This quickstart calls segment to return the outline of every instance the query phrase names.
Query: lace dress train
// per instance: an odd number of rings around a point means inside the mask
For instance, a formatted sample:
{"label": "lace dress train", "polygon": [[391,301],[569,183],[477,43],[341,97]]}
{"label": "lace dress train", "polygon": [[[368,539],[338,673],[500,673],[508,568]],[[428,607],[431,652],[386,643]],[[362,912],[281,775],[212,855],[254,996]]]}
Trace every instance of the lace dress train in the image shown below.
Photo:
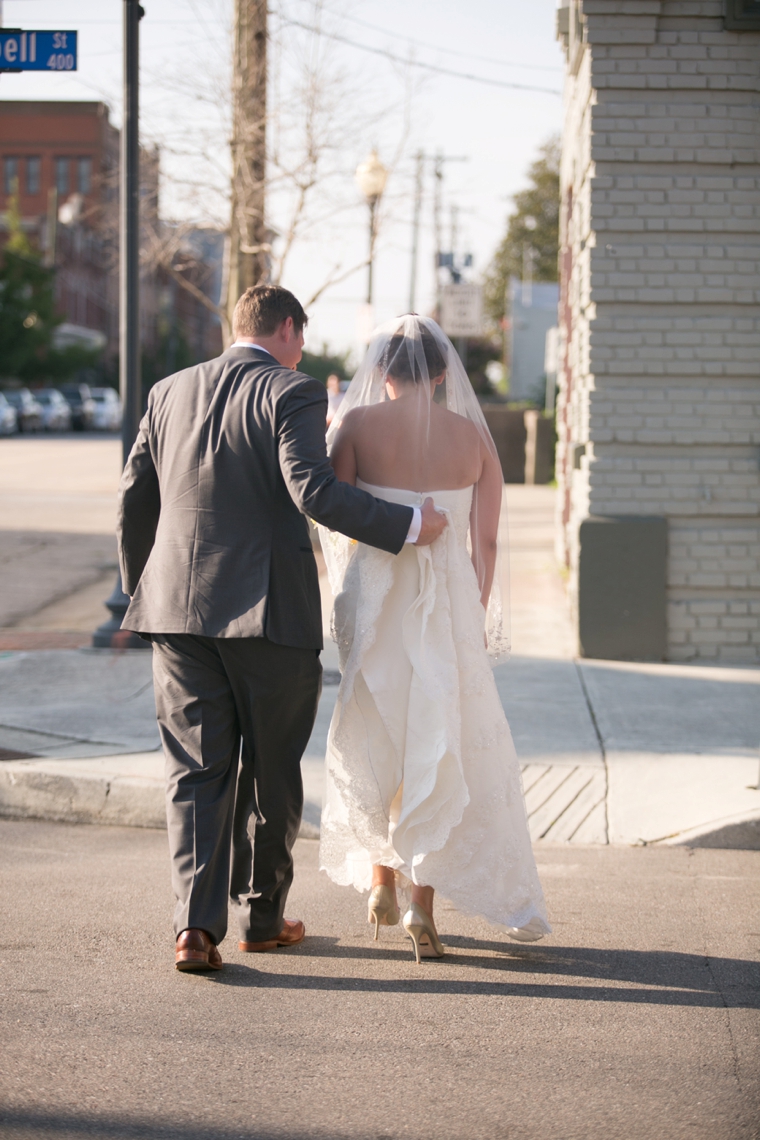
{"label": "lace dress train", "polygon": [[[431,493],[437,507],[449,513],[449,525],[432,547],[407,546],[396,556],[322,532],[334,584],[340,542],[345,552],[333,614],[334,631],[341,656],[342,680],[328,738],[325,799],[321,827],[320,863],[335,882],[369,890],[373,863],[392,867],[413,882],[433,887],[463,913],[480,915],[498,927],[526,929],[525,937],[539,937],[550,930],[529,836],[518,760],[496,688],[483,638],[484,618],[475,573],[466,547],[472,492],[471,488]],[[356,483],[386,501],[420,505],[425,496],[412,492]]]}

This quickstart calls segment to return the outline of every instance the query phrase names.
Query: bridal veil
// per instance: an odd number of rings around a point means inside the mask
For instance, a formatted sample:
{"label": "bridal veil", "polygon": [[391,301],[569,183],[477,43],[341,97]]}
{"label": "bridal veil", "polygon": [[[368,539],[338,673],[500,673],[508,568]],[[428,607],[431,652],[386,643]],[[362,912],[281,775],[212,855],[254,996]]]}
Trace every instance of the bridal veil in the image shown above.
{"label": "bridal veil", "polygon": [[[410,421],[415,454],[423,471],[430,444],[431,382],[439,380],[432,400],[472,423],[477,430],[482,445],[498,460],[494,443],[481,408],[461,360],[450,340],[434,320],[410,314],[395,319],[375,330],[363,361],[354,376],[327,433],[328,454],[346,416],[355,409],[384,402],[388,399],[387,384],[389,377],[399,376],[414,382],[413,397],[404,400],[405,413]],[[499,531],[495,568],[485,622],[489,656],[494,664],[505,659],[509,653],[508,536],[504,507]],[[320,535],[332,591],[337,596],[352,550],[352,540],[321,528]],[[478,557],[480,520],[476,487],[470,514],[468,546],[481,590],[486,569]],[[423,491],[435,489],[417,486]]]}

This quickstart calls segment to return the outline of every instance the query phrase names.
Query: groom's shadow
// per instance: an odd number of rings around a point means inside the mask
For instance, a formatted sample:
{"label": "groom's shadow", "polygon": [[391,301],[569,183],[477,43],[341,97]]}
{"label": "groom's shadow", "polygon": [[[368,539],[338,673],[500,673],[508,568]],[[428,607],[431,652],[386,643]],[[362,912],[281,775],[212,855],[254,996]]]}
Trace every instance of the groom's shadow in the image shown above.
{"label": "groom's shadow", "polygon": [[[396,945],[352,945],[330,936],[311,936],[298,948],[279,952],[283,957],[367,964],[365,976],[331,970],[330,974],[268,972],[264,960],[259,968],[238,962],[226,963],[222,973],[206,976],[216,984],[241,987],[380,993],[422,992],[441,995],[486,995],[660,1005],[749,1008],[760,1008],[760,970],[755,962],[662,950],[648,951],[578,947],[529,946],[448,935],[443,940],[448,953],[442,962],[425,960],[418,968],[408,947]],[[490,972],[501,977],[482,978],[452,977],[449,968]],[[388,964],[408,969],[408,977],[386,977]],[[374,967],[381,966],[377,976],[372,976]]]}

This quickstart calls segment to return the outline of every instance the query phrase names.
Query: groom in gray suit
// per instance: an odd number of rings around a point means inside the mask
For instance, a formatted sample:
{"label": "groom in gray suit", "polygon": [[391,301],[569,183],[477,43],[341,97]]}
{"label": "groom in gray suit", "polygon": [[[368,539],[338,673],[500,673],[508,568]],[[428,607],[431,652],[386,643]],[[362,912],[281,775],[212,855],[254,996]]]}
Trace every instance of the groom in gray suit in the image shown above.
{"label": "groom in gray suit", "polygon": [[240,950],[256,952],[297,943],[304,938],[304,923],[284,919],[284,907],[293,876],[292,847],[299,829],[303,800],[300,761],[313,727],[321,686],[322,625],[318,575],[306,518],[396,555],[409,540],[428,545],[446,524],[428,499],[421,509],[384,502],[336,479],[325,453],[327,395],[323,384],[297,371],[307,317],[294,295],[276,286],[256,286],[239,298],[234,315],[235,343],[218,358],[168,377],[151,389],[147,410],[121,480],[117,528],[123,586],[132,599],[122,626],[152,640],[157,717],[166,759],[168,829],[175,897],[176,966],[183,970],[219,969],[223,964],[217,947],[226,934],[228,890],[240,925]]}

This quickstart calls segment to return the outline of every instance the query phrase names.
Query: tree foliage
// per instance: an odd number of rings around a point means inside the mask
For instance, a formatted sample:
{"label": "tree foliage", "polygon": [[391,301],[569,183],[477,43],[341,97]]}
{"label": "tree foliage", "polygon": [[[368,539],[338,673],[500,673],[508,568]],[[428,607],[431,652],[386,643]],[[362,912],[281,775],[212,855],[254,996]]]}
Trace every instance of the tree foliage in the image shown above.
{"label": "tree foliage", "polygon": [[72,375],[79,368],[93,363],[96,354],[91,350],[74,346],[63,349],[55,349],[52,336],[62,319],[56,312],[54,293],[54,270],[45,266],[21,226],[17,200],[14,196],[10,202],[6,217],[9,230],[9,238],[2,252],[0,267],[0,375],[7,379],[61,381]]}
{"label": "tree foliage", "polygon": [[532,262],[532,280],[555,283],[558,279],[559,218],[559,183],[560,139],[554,135],[541,146],[538,157],[529,168],[530,186],[514,195],[514,209],[508,219],[506,233],[495,253],[484,280],[486,314],[497,327],[505,314],[505,299],[508,282],[511,277],[522,279],[526,251]]}
{"label": "tree foliage", "polygon": [[303,352],[302,359],[298,366],[298,370],[325,383],[329,374],[336,374],[342,381],[350,379],[350,374],[348,362],[348,353],[340,355],[330,354],[324,344],[322,354]]}

